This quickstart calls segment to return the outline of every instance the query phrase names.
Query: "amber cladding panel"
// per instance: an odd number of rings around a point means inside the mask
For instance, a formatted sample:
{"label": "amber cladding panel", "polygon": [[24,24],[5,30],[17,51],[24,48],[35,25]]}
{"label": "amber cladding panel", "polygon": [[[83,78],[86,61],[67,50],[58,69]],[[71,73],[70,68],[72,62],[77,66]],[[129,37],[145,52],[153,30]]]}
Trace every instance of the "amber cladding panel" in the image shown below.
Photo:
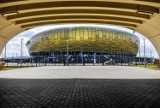
{"label": "amber cladding panel", "polygon": [[83,50],[83,52],[90,52],[105,53],[109,53],[116,54],[117,52],[119,53],[132,54],[136,54],[138,50],[139,42],[139,38],[134,35],[126,32],[118,31],[120,30],[102,28],[88,27],[75,27],[71,28],[63,28],[55,29],[43,32],[36,35],[28,41],[27,47],[28,47],[30,53],[43,52],[56,52],[54,51],[62,52],[66,52],[66,47],[68,42],[68,47],[70,52],[77,52]]}

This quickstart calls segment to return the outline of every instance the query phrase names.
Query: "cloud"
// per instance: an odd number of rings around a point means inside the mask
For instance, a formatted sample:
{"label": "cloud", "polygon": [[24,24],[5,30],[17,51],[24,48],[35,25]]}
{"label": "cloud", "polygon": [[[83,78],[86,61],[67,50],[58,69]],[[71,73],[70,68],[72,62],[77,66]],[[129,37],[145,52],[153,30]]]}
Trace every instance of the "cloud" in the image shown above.
{"label": "cloud", "polygon": [[[16,56],[20,56],[21,44],[21,39],[23,39],[23,55],[25,56],[29,56],[28,51],[26,47],[26,43],[30,38],[36,34],[47,30],[56,28],[61,27],[69,27],[80,26],[84,26],[103,27],[117,29],[128,32],[134,34],[139,37],[140,41],[140,53],[141,53],[140,55],[143,56],[144,55],[143,51],[144,49],[144,45],[143,40],[144,36],[141,34],[137,32],[133,33],[133,30],[128,29],[126,28],[111,26],[98,25],[86,24],[68,24],[64,25],[50,26],[44,26],[31,29],[21,33],[16,36],[9,41],[7,45],[7,56],[9,57]],[[146,40],[146,56],[149,57],[152,55],[150,54],[154,55],[154,57],[158,58],[158,56],[157,52],[154,47],[152,43],[147,39]],[[138,52],[137,56],[139,56],[139,54]],[[4,49],[3,52],[4,54]]]}

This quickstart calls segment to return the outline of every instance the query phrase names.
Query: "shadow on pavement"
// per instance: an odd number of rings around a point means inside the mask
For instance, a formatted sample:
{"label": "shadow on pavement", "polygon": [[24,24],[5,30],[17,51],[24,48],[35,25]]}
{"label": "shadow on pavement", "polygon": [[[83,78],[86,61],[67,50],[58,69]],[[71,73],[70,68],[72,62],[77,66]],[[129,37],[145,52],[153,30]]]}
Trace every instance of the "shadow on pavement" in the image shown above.
{"label": "shadow on pavement", "polygon": [[0,79],[0,106],[3,107],[9,107],[13,108],[14,107],[18,108],[21,107],[43,108],[66,107],[72,108],[77,107],[85,108],[104,107],[110,107],[108,108],[117,107],[128,107],[132,108],[137,107],[142,107],[140,108],[146,107],[159,108],[160,106],[160,79]]}

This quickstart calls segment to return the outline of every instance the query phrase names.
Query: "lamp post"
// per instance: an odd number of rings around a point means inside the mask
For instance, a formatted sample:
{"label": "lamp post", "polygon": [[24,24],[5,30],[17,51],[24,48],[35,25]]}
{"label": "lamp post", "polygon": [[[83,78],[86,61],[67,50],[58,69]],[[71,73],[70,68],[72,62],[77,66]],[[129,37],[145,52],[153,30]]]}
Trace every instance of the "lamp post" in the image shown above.
{"label": "lamp post", "polygon": [[151,63],[153,63],[152,52],[150,49],[151,61]]}
{"label": "lamp post", "polygon": [[5,52],[4,57],[6,60],[6,45],[5,48]]}
{"label": "lamp post", "polygon": [[144,42],[144,64],[146,68],[146,62],[145,49],[145,42],[146,38],[143,38]]}
{"label": "lamp post", "polygon": [[7,68],[8,66],[8,62],[7,55],[6,51],[7,53],[7,43],[5,46],[5,53],[4,51],[5,55],[4,53],[4,58],[7,62]]}
{"label": "lamp post", "polygon": [[141,59],[140,61],[141,57],[140,46],[139,44],[139,65],[141,61]]}
{"label": "lamp post", "polygon": [[22,47],[23,49],[22,43],[23,45],[23,39],[21,39],[21,65],[22,67],[22,62],[23,52]]}
{"label": "lamp post", "polygon": [[68,54],[69,56],[68,51],[69,47],[68,46],[68,40],[64,40],[67,42],[66,48],[67,52],[66,57],[66,65],[68,65]]}
{"label": "lamp post", "polygon": [[84,63],[83,50],[83,40],[79,41],[81,42],[81,59],[84,67]]}

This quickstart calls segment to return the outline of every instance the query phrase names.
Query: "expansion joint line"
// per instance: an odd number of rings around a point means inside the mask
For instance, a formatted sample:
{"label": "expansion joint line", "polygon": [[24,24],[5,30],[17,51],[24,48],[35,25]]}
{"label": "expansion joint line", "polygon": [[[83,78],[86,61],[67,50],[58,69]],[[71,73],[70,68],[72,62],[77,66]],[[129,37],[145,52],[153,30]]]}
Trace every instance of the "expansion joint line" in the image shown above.
{"label": "expansion joint line", "polygon": [[1,28],[0,27],[0,31],[13,24],[14,24],[14,20],[12,23],[5,26]]}
{"label": "expansion joint line", "polygon": [[[150,26],[151,26],[159,31],[160,31],[160,29],[151,24],[147,23],[146,24]],[[158,34],[153,36],[148,39],[150,39],[156,37],[160,35],[160,33]]]}
{"label": "expansion joint line", "polygon": [[[14,20],[12,23],[5,26],[1,28],[0,27],[0,31],[13,24],[14,24]],[[3,37],[5,36],[0,36],[2,38],[8,39],[9,40],[11,38]]]}
{"label": "expansion joint line", "polygon": [[147,23],[146,24],[153,27],[159,31],[160,31],[160,29],[151,24]]}
{"label": "expansion joint line", "polygon": [[0,37],[8,40],[9,40],[9,38],[1,36]]}
{"label": "expansion joint line", "polygon": [[158,35],[155,35],[149,38],[150,39],[154,38],[155,37],[160,36],[160,34],[156,34]]}

